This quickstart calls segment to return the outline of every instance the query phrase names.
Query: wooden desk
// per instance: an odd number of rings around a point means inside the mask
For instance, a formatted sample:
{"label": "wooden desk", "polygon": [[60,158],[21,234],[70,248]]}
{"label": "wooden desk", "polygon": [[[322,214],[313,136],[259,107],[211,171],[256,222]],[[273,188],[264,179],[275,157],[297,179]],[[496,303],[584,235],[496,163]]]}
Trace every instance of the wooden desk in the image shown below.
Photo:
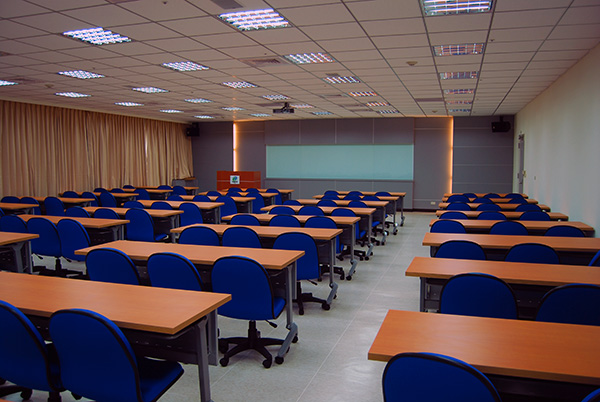
{"label": "wooden desk", "polygon": [[[163,200],[167,198],[169,194],[173,191],[169,189],[150,188],[138,187],[147,191],[152,199]],[[127,193],[135,193],[136,189],[134,189],[124,188],[123,190]]]}
{"label": "wooden desk", "polygon": [[[276,193],[259,192],[259,194],[263,197],[265,205],[271,205],[275,204],[274,200],[275,200]],[[247,192],[242,191],[237,193],[240,197],[247,197],[249,193]],[[219,191],[220,194],[226,196],[230,196],[228,192],[226,191]],[[207,195],[207,192],[202,192],[201,195]]]}
{"label": "wooden desk", "polygon": [[[593,236],[595,231],[594,228],[582,222],[575,221],[571,221],[567,223],[558,221],[520,221],[527,229],[530,234],[537,235],[543,235],[546,231],[548,229],[555,226],[561,226],[567,224],[567,225],[576,227],[582,230],[588,236]],[[464,219],[460,220],[456,220],[464,226],[468,233],[488,233],[493,225],[501,221],[495,220]],[[433,218],[430,222],[430,226],[438,220]]]}
{"label": "wooden desk", "polygon": [[9,248],[13,251],[15,260],[16,271],[20,273],[24,272],[31,273],[32,271],[32,265],[31,256],[32,256],[30,240],[40,237],[36,234],[22,233],[4,232],[0,232],[0,247],[5,248]]}
{"label": "wooden desk", "polygon": [[[78,250],[76,254],[85,255],[93,249],[106,247],[115,248],[125,253],[134,260],[146,262],[152,254],[163,252],[170,252],[179,254],[184,256],[197,266],[201,266],[201,270],[210,269],[217,259],[227,256],[245,256],[253,259],[261,264],[265,269],[279,272],[283,271],[285,276],[285,293],[287,322],[286,327],[289,332],[278,352],[278,356],[283,357],[287,352],[293,340],[297,335],[298,329],[293,320],[293,312],[292,305],[296,290],[296,261],[305,254],[301,251],[244,248],[233,247],[188,245],[173,243],[153,243],[134,241],[117,241],[101,245]],[[211,341],[209,338],[209,343],[216,342],[216,337]]]}
{"label": "wooden desk", "polygon": [[[489,198],[489,200],[493,203],[501,204],[504,203],[509,203],[513,200],[510,198]],[[529,204],[538,204],[538,201],[534,199],[526,198],[525,201]],[[442,199],[442,202],[447,202],[447,201],[449,197],[444,196]],[[469,202],[473,202],[476,198],[469,198]]]}
{"label": "wooden desk", "polygon": [[[516,203],[499,203],[498,205],[501,209],[501,211],[514,211],[517,207],[521,205]],[[450,203],[444,202],[440,202],[438,207],[443,210],[447,209],[447,208]],[[478,206],[483,205],[480,203],[467,203],[472,210],[476,210]],[[537,204],[543,211],[550,212],[550,207],[546,205],[542,204]]]}
{"label": "wooden desk", "polygon": [[[391,196],[398,197],[398,201],[396,204],[396,210],[401,212],[401,221],[400,226],[403,226],[405,218],[404,213],[404,199],[407,193],[405,192],[388,192]],[[360,191],[364,195],[376,195],[377,191]],[[347,195],[350,191],[338,191],[338,194],[341,196]]]}
{"label": "wooden desk", "polygon": [[[277,189],[279,192],[283,202],[287,200],[292,199],[292,193],[295,191],[292,189]],[[266,193],[268,189],[264,188],[258,188],[259,192],[264,193]],[[242,188],[242,190],[246,190],[246,188]]]}
{"label": "wooden desk", "polygon": [[426,233],[422,245],[431,247],[432,257],[440,245],[446,241],[453,240],[466,240],[475,242],[482,246],[486,252],[487,258],[495,260],[503,259],[506,251],[516,244],[529,243],[538,243],[547,245],[551,247],[558,253],[561,258],[561,262],[576,265],[587,265],[591,259],[600,248],[600,238],[578,237],[531,236],[533,235],[522,236],[480,234],[437,233]]}
{"label": "wooden desk", "polygon": [[368,359],[386,362],[398,353],[411,352],[428,352],[448,355],[471,364],[488,376],[498,388],[502,388],[500,381],[520,382],[528,387],[540,386],[540,391],[554,393],[560,381],[568,383],[563,385],[585,384],[583,392],[588,392],[600,386],[600,342],[600,327],[528,321],[427,313],[407,311],[389,310],[368,353]]}
{"label": "wooden desk", "polygon": [[[462,195],[464,193],[445,193],[443,197],[446,198],[447,198],[452,195],[458,194]],[[489,193],[473,193],[478,197],[484,197],[484,196]],[[510,193],[494,193],[497,194],[501,197],[505,197]],[[523,193],[519,194],[524,198],[528,199],[528,195]]]}
{"label": "wooden desk", "polygon": [[[240,197],[234,196],[231,197],[236,204],[237,209],[239,213],[253,213],[253,205],[254,197]],[[184,200],[189,201],[193,201],[194,196],[186,195],[188,196],[181,196]],[[208,198],[214,203],[218,197],[216,196],[209,196]]]}
{"label": "wooden desk", "polygon": [[[203,215],[203,220],[210,222],[220,223],[220,207],[225,204],[218,202],[206,202],[184,201],[160,201],[166,203],[170,205],[173,209],[179,209],[182,203],[190,203],[195,205],[199,207]],[[150,208],[157,200],[138,200],[145,208]]]}
{"label": "wooden desk", "polygon": [[455,275],[474,272],[490,274],[499,278],[510,284],[516,294],[521,318],[534,318],[539,302],[545,293],[555,287],[575,283],[586,283],[600,285],[600,267],[591,267],[578,265],[517,263],[516,262],[467,260],[423,257],[414,257],[406,272],[406,276],[419,277],[421,282],[420,293],[420,311],[432,310],[439,311],[439,298],[441,289],[448,279]]}
{"label": "wooden desk", "polygon": [[125,237],[125,225],[130,221],[122,219],[102,219],[96,218],[74,217],[60,216],[38,215],[20,215],[21,218],[27,222],[32,218],[37,217],[47,219],[55,224],[64,219],[69,219],[74,220],[80,223],[90,232],[101,232],[103,228],[110,230],[112,237],[111,241],[116,240],[123,240]]}
{"label": "wooden desk", "polygon": [[0,202],[0,207],[4,212],[9,211],[13,213],[32,213],[34,209],[40,205],[30,204],[12,203]]}
{"label": "wooden desk", "polygon": [[138,339],[142,347],[144,338],[151,337],[153,346],[158,338],[167,345],[176,343],[180,334],[192,334],[193,341],[187,346],[192,348],[192,352],[182,360],[179,354],[177,360],[188,363],[193,362],[198,365],[198,377],[200,389],[200,401],[211,401],[207,351],[209,346],[215,348],[210,351],[216,362],[216,342],[210,346],[207,341],[207,320],[211,337],[216,338],[217,318],[216,309],[231,299],[231,295],[207,292],[187,291],[163,288],[117,284],[34,275],[0,272],[0,298],[18,308],[25,314],[46,324],[51,314],[62,309],[79,308],[92,310],[107,317],[123,330],[136,349]]}
{"label": "wooden desk", "polygon": [[310,228],[306,228],[271,226],[250,226],[238,225],[216,224],[196,224],[177,228],[172,230],[172,232],[179,234],[188,227],[201,226],[208,227],[216,231],[221,238],[223,234],[228,228],[235,227],[247,227],[255,231],[261,239],[269,239],[273,241],[281,234],[298,232],[307,234],[314,239],[317,244],[327,244],[329,247],[328,258],[327,262],[330,268],[329,273],[330,278],[329,283],[331,290],[327,299],[327,304],[331,305],[337,293],[338,285],[334,279],[334,270],[336,251],[336,238],[343,233],[342,229]]}
{"label": "wooden desk", "polygon": [[[497,211],[501,213],[509,220],[519,220],[521,216],[524,212],[510,211],[501,210],[503,211]],[[554,212],[547,212],[551,220],[555,220],[568,221],[568,217],[566,214]],[[481,213],[487,211],[476,211],[470,210],[472,211],[457,211],[463,213],[470,219],[476,219]],[[435,215],[439,217],[439,216],[448,211],[446,210],[437,210]]]}

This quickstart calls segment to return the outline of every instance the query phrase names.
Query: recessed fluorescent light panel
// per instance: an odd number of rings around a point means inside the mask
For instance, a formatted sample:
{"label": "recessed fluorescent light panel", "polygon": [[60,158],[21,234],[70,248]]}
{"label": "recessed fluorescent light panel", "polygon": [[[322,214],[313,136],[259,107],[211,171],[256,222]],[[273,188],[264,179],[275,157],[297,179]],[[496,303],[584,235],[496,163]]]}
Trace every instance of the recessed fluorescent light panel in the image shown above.
{"label": "recessed fluorescent light panel", "polygon": [[282,16],[272,9],[263,9],[259,10],[254,10],[239,12],[220,14],[219,18],[234,26],[238,29],[242,31],[257,30],[261,29],[284,28],[290,26],[289,22],[285,20]]}
{"label": "recessed fluorescent light panel", "polygon": [[379,110],[378,113],[383,114],[398,114],[401,113],[397,110]]}
{"label": "recessed fluorescent light panel", "polygon": [[365,104],[367,105],[365,106],[374,107],[389,106],[389,103],[385,102],[369,102]]}
{"label": "recessed fluorescent light panel", "polygon": [[223,110],[230,111],[240,111],[245,110],[245,109],[238,107],[222,107]]}
{"label": "recessed fluorescent light panel", "polygon": [[361,82],[358,78],[350,76],[349,77],[333,76],[329,76],[322,79],[328,83],[335,84],[360,83]]}
{"label": "recessed fluorescent light panel", "polygon": [[369,97],[376,96],[378,95],[374,92],[368,91],[360,91],[358,92],[350,92],[349,95],[355,97]]}
{"label": "recessed fluorescent light panel", "polygon": [[0,86],[5,86],[18,85],[18,83],[16,82],[6,81],[4,80],[0,80]]}
{"label": "recessed fluorescent light panel", "polygon": [[448,89],[444,90],[444,94],[448,95],[451,94],[457,95],[460,94],[472,94],[474,93],[474,89],[470,88],[472,89]]}
{"label": "recessed fluorescent light panel", "polygon": [[172,114],[181,113],[183,113],[183,111],[171,109],[162,109],[164,110],[160,110],[160,112]]}
{"label": "recessed fluorescent light panel", "polygon": [[162,66],[169,68],[173,70],[184,72],[191,71],[208,70],[209,68],[205,66],[195,63],[188,61],[182,61],[180,62],[175,62],[163,63]]}
{"label": "recessed fluorescent light panel", "polygon": [[123,106],[127,107],[131,107],[144,106],[144,104],[132,102],[117,102],[119,103],[115,103],[115,105]]}
{"label": "recessed fluorescent light panel", "polygon": [[198,115],[193,117],[196,117],[194,118],[203,119],[211,119],[215,118],[213,116],[205,115]]}
{"label": "recessed fluorescent light panel", "polygon": [[316,112],[312,112],[313,115],[319,115],[317,116],[326,115],[330,115],[333,113],[326,111],[318,111]]}
{"label": "recessed fluorescent light panel", "polygon": [[254,114],[250,114],[250,116],[257,117],[267,117],[271,116],[268,114],[260,113],[256,113]]}
{"label": "recessed fluorescent light panel", "polygon": [[266,95],[262,96],[263,98],[274,101],[285,100],[290,99],[288,96],[275,94],[276,95]]}
{"label": "recessed fluorescent light panel", "polygon": [[451,113],[455,113],[466,112],[466,113],[471,112],[471,109],[449,109],[450,114]]}
{"label": "recessed fluorescent light panel", "polygon": [[116,33],[106,30],[101,27],[97,27],[95,28],[87,29],[64,32],[63,35],[89,43],[96,45],[114,44],[116,43],[131,42],[131,39]]}
{"label": "recessed fluorescent light panel", "polygon": [[211,103],[214,101],[202,98],[195,98],[193,99],[185,99],[186,102],[193,103]]}
{"label": "recessed fluorescent light panel", "polygon": [[169,92],[168,90],[152,87],[140,87],[138,88],[131,88],[135,91],[151,94],[152,93],[162,93]]}
{"label": "recessed fluorescent light panel", "polygon": [[248,88],[253,88],[257,87],[257,86],[248,82],[240,81],[236,82],[223,82],[222,85],[230,87],[235,89]]}
{"label": "recessed fluorescent light panel", "polygon": [[450,72],[440,73],[440,79],[444,80],[451,79],[470,79],[477,78],[479,74],[475,71],[470,71],[472,72]]}
{"label": "recessed fluorescent light panel", "polygon": [[89,97],[92,95],[79,93],[73,92],[58,92],[60,93],[55,93],[55,95],[60,96],[75,98],[78,98]]}
{"label": "recessed fluorescent light panel", "polygon": [[303,54],[292,54],[284,56],[288,60],[296,64],[303,64],[324,63],[330,63],[336,61],[327,54],[323,53],[305,53]]}
{"label": "recessed fluorescent light panel", "polygon": [[106,76],[94,73],[81,70],[74,70],[72,71],[66,71],[58,72],[58,74],[75,78],[81,79],[85,79],[102,78]]}
{"label": "recessed fluorescent light panel", "polygon": [[441,45],[433,46],[435,56],[445,56],[468,55],[475,55],[482,54],[484,49],[484,43],[474,43],[472,44],[448,45]]}
{"label": "recessed fluorescent light panel", "polygon": [[490,12],[493,1],[491,0],[421,0],[422,12],[427,16],[472,13]]}
{"label": "recessed fluorescent light panel", "polygon": [[468,100],[449,100],[445,102],[450,105],[471,105],[472,103],[472,101]]}
{"label": "recessed fluorescent light panel", "polygon": [[314,106],[307,104],[292,104],[291,107],[300,109],[307,108],[314,108]]}

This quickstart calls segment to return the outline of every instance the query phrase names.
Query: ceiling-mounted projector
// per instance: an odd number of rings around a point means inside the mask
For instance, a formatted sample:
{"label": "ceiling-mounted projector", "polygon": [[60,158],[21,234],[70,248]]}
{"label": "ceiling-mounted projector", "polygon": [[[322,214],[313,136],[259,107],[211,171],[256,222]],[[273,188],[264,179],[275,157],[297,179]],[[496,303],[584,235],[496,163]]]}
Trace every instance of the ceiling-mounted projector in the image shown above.
{"label": "ceiling-mounted projector", "polygon": [[283,113],[285,114],[294,113],[294,109],[290,107],[289,103],[287,102],[285,102],[283,107],[280,109],[273,109],[273,113],[277,114],[278,113]]}

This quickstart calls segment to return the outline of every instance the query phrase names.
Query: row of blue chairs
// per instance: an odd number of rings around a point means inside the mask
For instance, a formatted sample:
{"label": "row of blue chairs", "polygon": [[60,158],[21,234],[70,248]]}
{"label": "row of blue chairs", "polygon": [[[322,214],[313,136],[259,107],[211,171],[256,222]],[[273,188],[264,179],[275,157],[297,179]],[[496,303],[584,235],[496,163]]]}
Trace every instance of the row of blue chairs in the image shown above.
{"label": "row of blue chairs", "polygon": [[[470,205],[465,202],[453,202],[448,204],[445,210],[454,211],[471,211],[472,209]],[[482,203],[476,207],[476,211],[501,211],[502,209],[500,205],[492,202],[488,200],[488,203]],[[519,212],[536,211],[542,211],[541,207],[536,204],[532,204],[524,203],[515,207],[515,211]]]}
{"label": "row of blue chairs", "polygon": [[495,198],[499,199],[500,198],[520,200],[524,200],[526,198],[522,194],[518,193],[508,193],[503,197],[498,194],[493,192],[487,193],[480,197],[474,193],[467,192],[460,194],[454,194],[448,197],[447,201],[452,202],[456,201],[467,202],[471,199],[491,199]]}
{"label": "row of blue chairs", "polygon": [[[560,264],[559,257],[555,250],[547,245],[536,243],[523,243],[512,246],[505,254],[504,261],[530,263],[535,263]],[[485,260],[486,256],[482,247],[478,244],[474,242],[465,240],[451,240],[441,244],[433,257],[440,258],[471,259],[474,260]]]}
{"label": "row of blue chairs", "polygon": [[[527,228],[521,223],[517,221],[502,220],[493,224],[490,229],[489,234],[510,235],[529,235]],[[434,233],[467,233],[465,226],[460,221],[454,220],[441,219],[434,222],[431,226],[430,231]],[[566,223],[559,225],[553,226],[547,229],[544,234],[546,236],[573,237],[585,237],[585,233],[579,228]]]}

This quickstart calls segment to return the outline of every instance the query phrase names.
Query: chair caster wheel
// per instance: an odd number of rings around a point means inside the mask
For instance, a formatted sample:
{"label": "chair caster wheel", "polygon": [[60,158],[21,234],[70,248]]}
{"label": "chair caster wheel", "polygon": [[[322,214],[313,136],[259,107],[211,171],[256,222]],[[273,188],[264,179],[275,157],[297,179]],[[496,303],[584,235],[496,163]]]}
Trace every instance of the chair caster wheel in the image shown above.
{"label": "chair caster wheel", "polygon": [[30,389],[23,391],[20,393],[20,397],[24,400],[28,400],[31,399],[32,394],[32,390]]}
{"label": "chair caster wheel", "polygon": [[369,257],[365,257],[365,260],[368,261],[369,261]]}
{"label": "chair caster wheel", "polygon": [[292,343],[297,343],[298,341],[298,337],[296,334],[292,340]]}
{"label": "chair caster wheel", "polygon": [[265,359],[262,363],[265,369],[266,367],[267,369],[271,367],[272,365],[272,360],[270,357],[269,359]]}
{"label": "chair caster wheel", "polygon": [[365,257],[361,256],[359,257],[360,261],[363,261]]}
{"label": "chair caster wheel", "polygon": [[323,303],[322,305],[322,309],[327,311],[330,310],[330,305],[326,303]]}
{"label": "chair caster wheel", "polygon": [[226,367],[228,365],[229,359],[224,357],[225,358],[220,359],[220,364],[222,367]]}
{"label": "chair caster wheel", "polygon": [[345,275],[343,274],[340,275],[340,280],[344,280],[345,279]]}
{"label": "chair caster wheel", "polygon": [[284,358],[280,356],[276,356],[275,358],[275,362],[278,364],[283,364],[284,360]]}
{"label": "chair caster wheel", "polygon": [[350,275],[351,276],[347,276],[346,279],[348,281],[352,280],[352,276]]}
{"label": "chair caster wheel", "polygon": [[229,345],[227,341],[223,340],[219,340],[218,343],[218,348],[219,352],[223,353],[223,354],[227,352],[229,348]]}

